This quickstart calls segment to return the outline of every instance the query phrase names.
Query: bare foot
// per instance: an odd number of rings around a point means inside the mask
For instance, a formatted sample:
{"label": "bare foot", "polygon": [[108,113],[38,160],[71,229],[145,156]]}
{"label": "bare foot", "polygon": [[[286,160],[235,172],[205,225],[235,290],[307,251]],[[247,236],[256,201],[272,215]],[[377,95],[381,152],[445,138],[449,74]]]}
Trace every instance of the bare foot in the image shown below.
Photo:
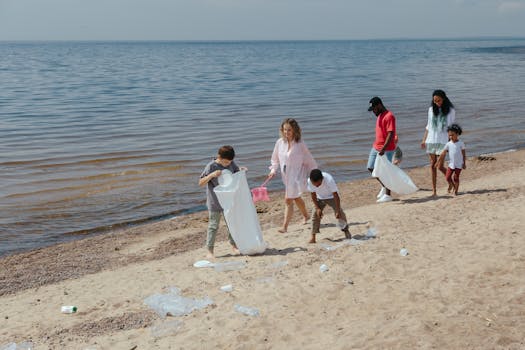
{"label": "bare foot", "polygon": [[304,225],[308,223],[309,217],[304,217],[303,223]]}
{"label": "bare foot", "polygon": [[312,243],[310,244],[316,243],[316,236],[317,235],[313,234],[312,233],[311,238],[308,243]]}
{"label": "bare foot", "polygon": [[437,192],[435,191],[434,190],[431,196],[433,197],[437,197]]}
{"label": "bare foot", "polygon": [[241,254],[238,248],[236,247],[234,247],[232,246],[233,253],[236,255],[241,255]]}
{"label": "bare foot", "polygon": [[346,239],[350,239],[352,238],[351,234],[348,229],[348,228],[345,230],[342,231],[346,234],[345,235]]}
{"label": "bare foot", "polygon": [[448,189],[448,193],[451,193],[454,187],[453,184],[449,184]]}
{"label": "bare foot", "polygon": [[287,231],[288,230],[284,228],[281,228],[277,230],[279,231],[277,232],[282,233],[286,233]]}
{"label": "bare foot", "polygon": [[210,250],[208,249],[207,253],[206,258],[210,259],[214,259],[215,257],[213,251],[214,250]]}

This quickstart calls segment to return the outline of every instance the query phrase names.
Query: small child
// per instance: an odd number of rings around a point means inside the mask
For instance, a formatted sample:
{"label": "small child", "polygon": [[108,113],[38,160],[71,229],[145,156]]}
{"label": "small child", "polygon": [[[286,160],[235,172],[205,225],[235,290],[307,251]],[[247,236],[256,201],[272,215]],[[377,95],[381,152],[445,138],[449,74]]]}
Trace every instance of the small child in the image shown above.
{"label": "small child", "polygon": [[393,155],[392,163],[397,166],[402,162],[403,153],[400,147],[398,146],[396,146],[396,148],[394,152],[394,157]]}
{"label": "small child", "polygon": [[465,144],[459,140],[459,137],[462,133],[462,128],[457,124],[452,124],[447,128],[449,140],[445,146],[444,149],[436,163],[437,168],[439,164],[443,164],[444,157],[448,153],[449,157],[449,161],[445,176],[446,179],[449,184],[448,193],[454,191],[454,195],[458,195],[459,183],[459,177],[462,169],[466,169],[466,163]]}
{"label": "small child", "polygon": [[[207,232],[206,246],[208,251],[207,258],[214,258],[214,245],[218,228],[220,221],[221,214],[223,210],[213,189],[219,184],[218,177],[222,174],[222,170],[226,169],[234,173],[239,171],[240,169],[233,160],[236,155],[232,146],[226,145],[219,148],[217,158],[208,163],[200,176],[199,182],[199,186],[203,186],[207,184],[206,192],[207,196],[207,206],[209,213],[209,222]],[[228,238],[235,254],[240,254],[240,253],[230,233],[228,233]]]}
{"label": "small child", "polygon": [[314,209],[312,213],[312,233],[309,243],[316,243],[316,236],[319,232],[321,219],[323,215],[324,208],[328,205],[334,210],[335,217],[338,219],[338,225],[345,234],[346,239],[351,239],[351,235],[348,228],[348,225],[345,214],[340,205],[340,198],[338,194],[338,189],[335,181],[331,175],[318,169],[313,169],[310,173],[308,181],[308,189],[311,193],[311,197],[314,205]]}

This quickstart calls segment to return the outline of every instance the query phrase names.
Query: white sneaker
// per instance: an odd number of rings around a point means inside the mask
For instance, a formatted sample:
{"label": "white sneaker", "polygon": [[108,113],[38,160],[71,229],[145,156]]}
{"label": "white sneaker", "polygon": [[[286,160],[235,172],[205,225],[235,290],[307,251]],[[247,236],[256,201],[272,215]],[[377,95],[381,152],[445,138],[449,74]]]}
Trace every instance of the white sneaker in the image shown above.
{"label": "white sneaker", "polygon": [[384,187],[383,186],[377,195],[378,200],[380,198],[386,194],[386,188]]}
{"label": "white sneaker", "polygon": [[375,202],[379,203],[383,203],[392,201],[394,199],[389,195],[386,194],[384,195]]}

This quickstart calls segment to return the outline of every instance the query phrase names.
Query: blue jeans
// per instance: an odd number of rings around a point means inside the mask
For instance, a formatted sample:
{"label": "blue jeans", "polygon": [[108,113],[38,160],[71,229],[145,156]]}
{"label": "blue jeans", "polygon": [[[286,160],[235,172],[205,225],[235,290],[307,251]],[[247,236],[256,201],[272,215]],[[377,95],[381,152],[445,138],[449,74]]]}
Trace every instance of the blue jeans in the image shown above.
{"label": "blue jeans", "polygon": [[[373,148],[372,148],[370,152],[367,164],[367,167],[370,171],[374,169],[375,161],[379,152],[379,151]],[[385,154],[391,163],[395,152],[395,150],[391,150],[393,151],[385,151]]]}

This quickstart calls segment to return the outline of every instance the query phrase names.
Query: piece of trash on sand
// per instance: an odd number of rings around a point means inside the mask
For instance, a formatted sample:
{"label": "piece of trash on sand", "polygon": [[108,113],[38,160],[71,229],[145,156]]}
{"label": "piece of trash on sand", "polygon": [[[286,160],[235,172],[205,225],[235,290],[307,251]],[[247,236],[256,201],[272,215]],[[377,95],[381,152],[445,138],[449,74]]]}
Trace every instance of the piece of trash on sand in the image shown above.
{"label": "piece of trash on sand", "polygon": [[2,345],[0,345],[0,350],[33,350],[34,348],[34,346],[32,342],[27,341],[18,344],[13,342]]}
{"label": "piece of trash on sand", "polygon": [[151,333],[154,338],[166,337],[167,336],[175,334],[182,326],[183,322],[177,319],[173,320],[167,321],[164,321],[156,325],[151,328]]}
{"label": "piece of trash on sand", "polygon": [[400,255],[403,256],[407,256],[409,253],[407,249],[406,248],[402,248],[400,251]]}
{"label": "piece of trash on sand", "polygon": [[271,264],[270,266],[271,268],[278,269],[283,267],[287,265],[288,265],[288,261],[286,260],[282,261],[281,261]]}
{"label": "piece of trash on sand", "polygon": [[320,272],[322,272],[323,273],[328,271],[329,269],[329,268],[326,264],[322,264],[322,266],[321,264],[319,268]]}
{"label": "piece of trash on sand", "polygon": [[204,308],[213,304],[213,301],[207,297],[203,299],[196,299],[184,297],[180,295],[180,290],[173,286],[168,294],[155,294],[148,297],[144,300],[144,303],[154,310],[159,316],[164,317],[169,315],[174,316],[180,316],[189,314],[195,310]]}
{"label": "piece of trash on sand", "polygon": [[226,292],[232,292],[233,290],[233,286],[230,284],[222,286],[220,288],[221,291]]}
{"label": "piece of trash on sand", "polygon": [[76,313],[78,308],[75,306],[62,306],[61,308],[61,312],[65,314],[69,314]]}
{"label": "piece of trash on sand", "polygon": [[254,317],[260,316],[259,310],[255,308],[248,307],[235,304],[234,307],[235,311],[236,311],[243,314]]}
{"label": "piece of trash on sand", "polygon": [[240,270],[244,268],[246,265],[246,263],[242,261],[228,261],[230,262],[216,263],[214,265],[215,270],[219,272],[230,271]]}
{"label": "piece of trash on sand", "polygon": [[215,264],[214,264],[209,261],[205,260],[201,260],[196,262],[193,264],[194,267],[199,268],[214,267]]}
{"label": "piece of trash on sand", "polygon": [[372,227],[368,228],[365,236],[368,238],[375,238],[377,234],[377,231],[375,227]]}

